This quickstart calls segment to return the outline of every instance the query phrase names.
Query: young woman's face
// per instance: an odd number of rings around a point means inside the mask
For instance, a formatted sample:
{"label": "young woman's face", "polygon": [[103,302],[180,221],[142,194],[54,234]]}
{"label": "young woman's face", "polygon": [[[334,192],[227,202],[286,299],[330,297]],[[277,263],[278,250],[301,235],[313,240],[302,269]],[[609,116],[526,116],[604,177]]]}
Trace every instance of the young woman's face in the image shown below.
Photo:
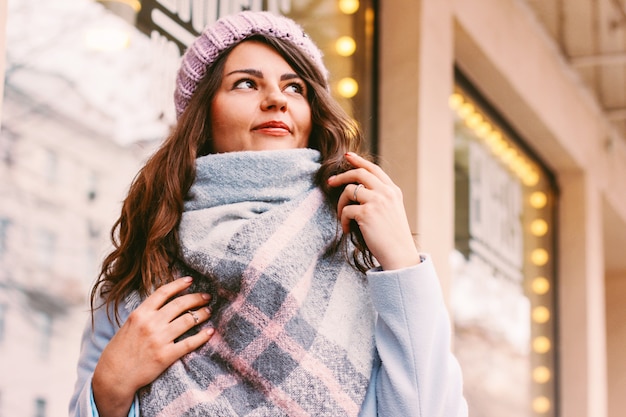
{"label": "young woman's face", "polygon": [[218,153],[247,150],[271,150],[307,147],[312,126],[310,106],[308,102],[306,85],[285,60],[270,46],[256,41],[246,41],[236,46],[225,61],[222,83],[214,97],[211,109],[212,139],[213,151]]}

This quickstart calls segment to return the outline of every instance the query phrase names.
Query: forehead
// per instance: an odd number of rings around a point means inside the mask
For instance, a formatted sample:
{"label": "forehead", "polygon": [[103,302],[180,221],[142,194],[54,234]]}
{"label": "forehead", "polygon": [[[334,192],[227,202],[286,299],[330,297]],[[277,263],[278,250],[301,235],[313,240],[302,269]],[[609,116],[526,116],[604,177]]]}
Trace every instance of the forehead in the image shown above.
{"label": "forehead", "polygon": [[257,68],[266,67],[271,68],[275,67],[283,69],[289,69],[293,70],[287,62],[274,48],[267,44],[254,40],[250,40],[242,42],[233,48],[226,59],[225,65],[226,73],[232,70],[240,67],[251,68]]}

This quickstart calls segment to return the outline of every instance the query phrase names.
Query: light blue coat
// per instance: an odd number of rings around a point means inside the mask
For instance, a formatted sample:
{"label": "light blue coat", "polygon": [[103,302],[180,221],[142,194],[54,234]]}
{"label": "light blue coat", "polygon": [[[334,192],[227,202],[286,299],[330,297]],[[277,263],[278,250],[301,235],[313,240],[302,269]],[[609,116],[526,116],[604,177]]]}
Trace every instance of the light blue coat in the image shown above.
{"label": "light blue coat", "polygon": [[[374,306],[378,314],[375,331],[377,353],[368,390],[359,417],[466,417],[468,413],[466,401],[463,396],[462,375],[458,362],[450,350],[451,333],[449,316],[444,303],[438,278],[431,260],[428,256],[424,256],[421,265],[394,271],[371,270],[367,273],[369,289]],[[70,417],[98,417],[98,412],[94,404],[91,388],[91,379],[102,350],[120,327],[110,322],[104,309],[95,311],[93,332],[90,319],[85,327],[77,370],[78,376],[69,411]],[[129,413],[129,417],[140,417],[139,403],[136,399]],[[127,318],[129,313],[123,304],[118,308],[122,324]]]}

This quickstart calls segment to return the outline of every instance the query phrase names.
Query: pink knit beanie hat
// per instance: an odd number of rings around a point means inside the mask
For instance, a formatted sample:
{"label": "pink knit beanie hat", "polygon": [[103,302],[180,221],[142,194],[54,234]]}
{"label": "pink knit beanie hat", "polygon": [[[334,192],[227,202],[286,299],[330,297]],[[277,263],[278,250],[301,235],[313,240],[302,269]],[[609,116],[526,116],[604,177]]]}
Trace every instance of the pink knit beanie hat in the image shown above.
{"label": "pink knit beanie hat", "polygon": [[328,78],[328,72],[322,60],[322,53],[298,24],[289,18],[273,14],[269,12],[258,12],[244,11],[239,13],[222,17],[213,25],[206,28],[203,32],[188,48],[182,58],[182,63],[177,75],[174,97],[177,119],[181,115],[187,106],[199,82],[206,76],[208,68],[217,58],[221,52],[230,47],[255,34],[261,34],[289,41],[312,59],[324,77]]}

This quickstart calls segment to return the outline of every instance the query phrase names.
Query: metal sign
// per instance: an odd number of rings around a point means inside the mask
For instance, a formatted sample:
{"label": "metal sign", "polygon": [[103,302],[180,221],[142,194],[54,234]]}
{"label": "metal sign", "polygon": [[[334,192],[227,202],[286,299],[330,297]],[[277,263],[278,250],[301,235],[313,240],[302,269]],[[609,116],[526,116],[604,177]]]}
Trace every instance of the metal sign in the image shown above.
{"label": "metal sign", "polygon": [[143,32],[150,36],[154,36],[153,31],[157,32],[168,40],[174,42],[179,48],[181,52],[185,50],[193,40],[206,26],[215,22],[219,17],[236,13],[243,10],[250,10],[257,11],[266,10],[278,14],[288,14],[291,10],[291,0],[143,0],[141,9],[137,17],[137,27]]}

